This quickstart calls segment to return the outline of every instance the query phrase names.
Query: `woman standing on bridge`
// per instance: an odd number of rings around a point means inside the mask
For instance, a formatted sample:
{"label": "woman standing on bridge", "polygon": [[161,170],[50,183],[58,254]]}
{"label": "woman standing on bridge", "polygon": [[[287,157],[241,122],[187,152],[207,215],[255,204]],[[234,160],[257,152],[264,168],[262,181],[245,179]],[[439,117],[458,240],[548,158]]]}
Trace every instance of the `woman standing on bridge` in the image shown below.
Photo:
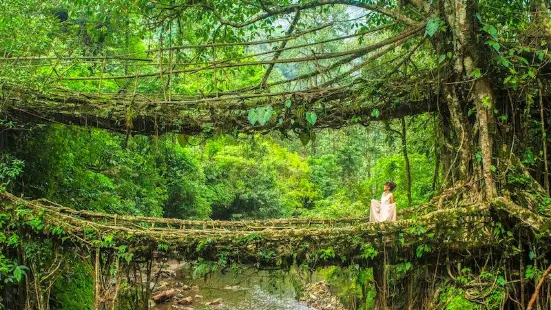
{"label": "woman standing on bridge", "polygon": [[370,222],[396,221],[396,206],[394,198],[392,192],[396,186],[395,182],[389,181],[384,184],[384,191],[381,198],[381,201],[375,200],[371,200],[370,215]]}

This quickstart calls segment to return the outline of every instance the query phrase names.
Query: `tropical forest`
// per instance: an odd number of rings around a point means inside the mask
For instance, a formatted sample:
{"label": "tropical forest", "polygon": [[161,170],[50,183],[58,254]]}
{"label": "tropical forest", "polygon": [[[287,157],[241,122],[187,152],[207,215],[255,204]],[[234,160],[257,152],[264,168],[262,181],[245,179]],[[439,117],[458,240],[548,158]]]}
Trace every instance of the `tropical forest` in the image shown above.
{"label": "tropical forest", "polygon": [[214,310],[414,310],[551,309],[551,0],[0,0],[0,310]]}

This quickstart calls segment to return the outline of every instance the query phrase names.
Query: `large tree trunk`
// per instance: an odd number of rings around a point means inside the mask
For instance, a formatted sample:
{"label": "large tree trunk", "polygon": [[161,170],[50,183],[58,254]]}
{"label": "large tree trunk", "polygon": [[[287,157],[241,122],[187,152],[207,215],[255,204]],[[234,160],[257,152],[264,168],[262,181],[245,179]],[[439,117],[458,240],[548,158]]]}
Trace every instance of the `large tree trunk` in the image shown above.
{"label": "large tree trunk", "polygon": [[[493,107],[495,100],[491,84],[488,78],[484,76],[480,76],[479,72],[485,72],[485,64],[481,55],[486,49],[477,42],[476,30],[479,26],[475,17],[476,1],[472,0],[444,0],[445,17],[450,27],[454,44],[452,53],[455,57],[449,80],[445,81],[443,87],[454,131],[458,140],[460,157],[459,168],[459,179],[465,181],[476,176],[476,171],[480,171],[479,179],[483,180],[484,185],[480,187],[483,193],[482,198],[491,199],[497,194],[492,174],[493,166],[493,147],[491,138],[492,128],[495,124],[493,116]],[[480,149],[478,158],[481,169],[470,169],[476,165],[473,149],[476,145]],[[476,120],[470,120],[465,111],[471,110],[473,103],[476,114]],[[475,78],[474,82],[467,82]]]}

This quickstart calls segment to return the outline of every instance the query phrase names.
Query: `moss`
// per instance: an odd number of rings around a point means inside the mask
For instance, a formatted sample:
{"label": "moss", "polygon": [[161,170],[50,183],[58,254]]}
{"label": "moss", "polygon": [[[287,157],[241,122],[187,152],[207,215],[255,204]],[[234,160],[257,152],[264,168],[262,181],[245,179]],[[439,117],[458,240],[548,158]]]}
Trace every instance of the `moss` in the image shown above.
{"label": "moss", "polygon": [[462,296],[456,295],[458,296],[453,297],[450,303],[447,305],[446,310],[469,310],[471,309],[474,310],[479,308],[474,304],[469,301]]}
{"label": "moss", "polygon": [[464,297],[464,291],[453,286],[444,286],[439,289],[443,292],[440,296],[440,300],[441,304],[445,305],[445,310],[472,310],[479,309],[478,305],[471,302]]}
{"label": "moss", "polygon": [[54,308],[61,310],[69,310],[80,309],[84,310],[88,309],[92,309],[94,300],[94,293],[93,280],[91,276],[90,267],[85,265],[84,263],[78,262],[64,272],[61,278],[54,284],[52,293],[53,303],[57,306]]}

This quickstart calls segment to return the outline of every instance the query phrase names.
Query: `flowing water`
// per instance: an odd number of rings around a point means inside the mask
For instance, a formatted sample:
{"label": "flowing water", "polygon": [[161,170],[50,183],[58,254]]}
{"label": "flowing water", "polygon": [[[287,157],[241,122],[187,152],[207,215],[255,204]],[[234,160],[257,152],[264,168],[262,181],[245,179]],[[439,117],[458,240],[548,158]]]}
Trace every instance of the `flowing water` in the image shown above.
{"label": "flowing water", "polygon": [[[295,297],[295,291],[290,281],[285,277],[278,276],[266,271],[258,271],[246,270],[245,272],[237,274],[232,272],[224,273],[216,273],[210,276],[206,279],[192,279],[187,272],[179,272],[176,278],[171,280],[173,283],[180,282],[187,285],[197,285],[199,289],[194,291],[184,291],[183,296],[194,296],[197,294],[204,297],[195,301],[191,306],[194,309],[200,310],[204,309],[237,310],[252,310],[256,309],[267,310],[314,310],[303,302],[297,301]],[[153,308],[157,310],[172,310],[177,309],[170,303],[160,304]],[[206,303],[220,298],[222,304],[214,306],[208,306]]]}

